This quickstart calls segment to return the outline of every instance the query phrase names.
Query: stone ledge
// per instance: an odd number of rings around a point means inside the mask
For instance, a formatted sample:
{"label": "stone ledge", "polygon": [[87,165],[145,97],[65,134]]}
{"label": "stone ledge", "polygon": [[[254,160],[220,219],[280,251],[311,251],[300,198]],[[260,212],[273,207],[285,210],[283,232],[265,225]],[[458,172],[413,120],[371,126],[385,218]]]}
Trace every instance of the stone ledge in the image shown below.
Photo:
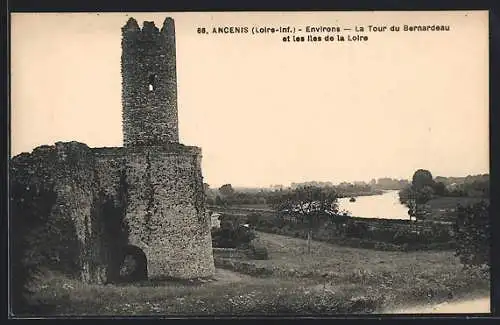
{"label": "stone ledge", "polygon": [[145,151],[156,151],[161,153],[172,154],[200,155],[201,155],[202,151],[200,147],[192,146],[188,146],[178,143],[168,143],[170,144],[156,145],[134,146],[128,146],[124,148],[128,154],[132,154],[137,153],[141,154]]}

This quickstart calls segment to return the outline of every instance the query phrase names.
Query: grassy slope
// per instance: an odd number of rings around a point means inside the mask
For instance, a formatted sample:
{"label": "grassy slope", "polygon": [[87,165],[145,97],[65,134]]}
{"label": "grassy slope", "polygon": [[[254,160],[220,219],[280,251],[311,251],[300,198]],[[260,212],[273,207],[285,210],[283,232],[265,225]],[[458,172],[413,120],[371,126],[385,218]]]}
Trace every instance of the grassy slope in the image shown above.
{"label": "grassy slope", "polygon": [[[388,305],[395,306],[399,302],[406,304],[413,302],[438,302],[451,294],[455,296],[474,291],[488,291],[489,279],[480,277],[477,273],[465,273],[452,252],[418,252],[412,253],[388,252],[340,247],[320,242],[312,242],[313,255],[308,255],[305,240],[270,234],[260,233],[260,237],[269,249],[270,261],[239,261],[267,269],[270,275],[260,278],[218,269],[213,281],[198,283],[149,282],[138,285],[108,286],[86,285],[58,276],[47,276],[36,286],[36,298],[53,309],[45,311],[52,314],[93,315],[190,314],[204,314],[331,313],[369,312]],[[222,258],[216,257],[219,263]]]}
{"label": "grassy slope", "polygon": [[342,247],[322,242],[312,241],[311,255],[307,254],[306,240],[266,233],[260,233],[260,238],[269,249],[270,259],[265,261],[248,261],[258,267],[271,269],[273,276],[285,278],[294,277],[314,279],[333,287],[340,286],[349,286],[362,288],[363,293],[384,296],[387,303],[394,304],[403,300],[407,302],[436,300],[477,290],[485,292],[489,291],[489,279],[483,277],[478,274],[464,271],[462,266],[452,251],[412,252],[390,252]]}
{"label": "grassy slope", "polygon": [[484,200],[484,198],[469,197],[441,197],[429,201],[428,203],[433,210],[444,209],[455,209],[458,204],[464,205],[465,206],[467,205],[476,203],[482,200]]}

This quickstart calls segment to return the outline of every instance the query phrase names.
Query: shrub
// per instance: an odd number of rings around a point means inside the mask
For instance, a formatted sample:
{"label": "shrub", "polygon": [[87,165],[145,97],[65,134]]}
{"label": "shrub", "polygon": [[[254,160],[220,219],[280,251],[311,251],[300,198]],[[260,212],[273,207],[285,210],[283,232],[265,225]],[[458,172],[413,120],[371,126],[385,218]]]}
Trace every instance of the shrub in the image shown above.
{"label": "shrub", "polygon": [[269,229],[273,228],[274,225],[272,221],[268,219],[261,219],[258,225],[257,225],[259,229]]}
{"label": "shrub", "polygon": [[221,222],[220,224],[221,229],[230,230],[228,231],[233,231],[237,228],[239,224],[237,218],[234,217],[234,216],[226,214],[224,214],[219,218]]}
{"label": "shrub", "polygon": [[392,241],[397,230],[389,229],[376,229],[372,231],[371,232],[371,239],[381,242],[392,242]]}
{"label": "shrub", "polygon": [[40,238],[47,239],[47,233],[44,225],[50,212],[51,207],[55,201],[55,194],[52,188],[47,184],[47,188],[32,186],[26,186],[20,183],[13,182],[11,188],[11,213],[10,217],[11,223],[11,249],[10,253],[11,269],[11,311],[16,314],[26,311],[27,305],[27,296],[31,294],[29,287],[39,271],[47,262],[46,257],[47,253],[46,246]]}
{"label": "shrub", "polygon": [[436,226],[438,225],[433,225],[431,226],[432,232],[432,241],[437,242],[448,242],[453,239],[453,237],[450,233],[450,229],[444,227]]}
{"label": "shrub", "polygon": [[364,223],[349,221],[348,222],[345,231],[346,236],[351,237],[360,238],[364,238],[367,236],[368,232],[368,225]]}
{"label": "shrub", "polygon": [[262,218],[261,214],[253,212],[254,213],[250,213],[247,217],[247,223],[253,227],[256,227],[260,222]]}
{"label": "shrub", "polygon": [[230,227],[222,227],[219,229],[212,229],[212,246],[220,248],[234,248],[242,246],[244,247],[248,245],[256,236],[254,232],[250,229],[246,227],[241,226],[236,228]]}
{"label": "shrub", "polygon": [[490,266],[490,239],[489,208],[489,203],[482,201],[475,204],[464,207],[459,205],[457,208],[457,217],[455,225],[456,253],[462,263],[466,266],[479,266],[485,264]]}
{"label": "shrub", "polygon": [[256,260],[266,260],[269,258],[267,249],[263,244],[263,243],[256,239],[250,242],[249,246],[249,250],[248,257],[249,257]]}
{"label": "shrub", "polygon": [[234,242],[231,230],[226,229],[222,228],[214,228],[216,229],[212,229],[212,245],[213,247],[224,248],[235,248],[236,246]]}
{"label": "shrub", "polygon": [[394,235],[392,242],[393,243],[398,245],[415,243],[417,240],[417,233],[413,231],[406,229],[399,229]]}
{"label": "shrub", "polygon": [[14,314],[22,313],[27,311],[28,305],[27,296],[33,293],[29,289],[29,285],[34,279],[40,267],[39,263],[29,263],[29,259],[26,259],[26,255],[29,250],[29,243],[27,240],[25,235],[19,233],[14,225],[11,235],[15,238],[11,251],[11,269],[10,271],[12,275],[10,279],[11,289],[11,312]]}
{"label": "shrub", "polygon": [[237,244],[237,246],[248,246],[249,244],[256,236],[255,232],[250,229],[246,227],[240,227],[236,230],[235,235],[235,240]]}

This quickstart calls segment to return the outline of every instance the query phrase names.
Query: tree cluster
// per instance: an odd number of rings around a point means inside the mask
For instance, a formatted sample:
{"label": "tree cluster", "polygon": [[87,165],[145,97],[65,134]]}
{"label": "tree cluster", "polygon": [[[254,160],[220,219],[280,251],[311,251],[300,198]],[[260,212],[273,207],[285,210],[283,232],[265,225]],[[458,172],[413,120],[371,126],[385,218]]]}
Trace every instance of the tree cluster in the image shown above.
{"label": "tree cluster", "polygon": [[273,203],[273,208],[280,214],[284,214],[289,215],[301,220],[301,223],[308,225],[308,250],[310,253],[310,245],[313,231],[317,229],[325,218],[330,219],[337,214],[339,210],[338,203],[338,195],[334,187],[326,187],[302,186],[290,191],[284,191]]}
{"label": "tree cluster", "polygon": [[409,208],[410,217],[414,217],[422,220],[427,212],[425,208],[427,203],[431,200],[437,197],[478,197],[489,198],[489,175],[468,176],[461,178],[453,178],[437,177],[434,179],[430,171],[423,169],[419,169],[413,175],[411,184],[400,191],[399,196],[401,203],[406,204]]}
{"label": "tree cluster", "polygon": [[282,200],[283,194],[292,193],[297,190],[305,188],[321,188],[327,190],[334,190],[337,197],[347,197],[365,195],[381,194],[382,190],[374,188],[368,184],[364,183],[351,183],[343,182],[335,186],[327,184],[331,184],[323,182],[308,182],[304,183],[292,183],[292,187],[286,188],[279,186],[274,186],[270,189],[260,189],[256,190],[244,189],[234,189],[231,184],[225,184],[217,189],[211,189],[207,183],[204,188],[206,199],[208,205],[228,206],[235,205],[253,205],[274,206]]}
{"label": "tree cluster", "polygon": [[409,208],[408,215],[409,213],[410,218],[423,219],[428,212],[426,208],[426,203],[435,197],[438,192],[442,191],[443,184],[435,182],[430,171],[422,169],[418,169],[413,175],[411,184],[400,191],[399,196],[401,203],[406,204]]}

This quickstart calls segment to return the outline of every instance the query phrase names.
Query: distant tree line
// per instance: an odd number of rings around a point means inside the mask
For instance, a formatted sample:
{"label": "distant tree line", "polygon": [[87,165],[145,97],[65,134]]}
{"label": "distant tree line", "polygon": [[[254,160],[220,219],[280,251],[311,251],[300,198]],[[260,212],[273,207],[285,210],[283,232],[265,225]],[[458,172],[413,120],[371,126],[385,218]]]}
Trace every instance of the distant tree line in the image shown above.
{"label": "distant tree line", "polygon": [[266,191],[262,190],[254,191],[237,191],[233,188],[231,184],[226,184],[217,189],[212,189],[205,183],[205,193],[207,204],[212,205],[224,206],[237,205],[266,205],[277,190],[272,191],[270,190]]}
{"label": "distant tree line", "polygon": [[399,180],[387,178],[382,178],[377,181],[373,179],[372,183],[360,182],[342,182],[338,185],[334,185],[330,182],[318,182],[314,181],[299,183],[292,183],[288,188],[281,185],[273,185],[268,188],[253,189],[247,188],[235,188],[230,184],[225,184],[218,188],[212,188],[207,184],[205,184],[205,192],[207,204],[212,205],[224,206],[239,205],[253,205],[272,206],[285,193],[291,193],[297,189],[307,187],[335,189],[337,198],[347,197],[382,194],[383,190],[400,189],[404,185],[409,183],[405,180]]}
{"label": "distant tree line", "polygon": [[379,178],[378,180],[372,179],[370,183],[370,186],[375,189],[388,190],[400,190],[408,186],[409,185],[409,181],[405,179],[396,179],[390,178],[384,177],[386,178]]}
{"label": "distant tree line", "polygon": [[293,189],[304,186],[325,187],[336,187],[339,189],[346,189],[353,188],[357,190],[365,191],[382,190],[399,190],[403,188],[409,184],[409,181],[405,179],[398,179],[386,177],[382,177],[384,178],[373,179],[368,183],[363,181],[345,182],[335,185],[331,182],[320,182],[314,181],[298,183],[291,183],[291,188]]}

